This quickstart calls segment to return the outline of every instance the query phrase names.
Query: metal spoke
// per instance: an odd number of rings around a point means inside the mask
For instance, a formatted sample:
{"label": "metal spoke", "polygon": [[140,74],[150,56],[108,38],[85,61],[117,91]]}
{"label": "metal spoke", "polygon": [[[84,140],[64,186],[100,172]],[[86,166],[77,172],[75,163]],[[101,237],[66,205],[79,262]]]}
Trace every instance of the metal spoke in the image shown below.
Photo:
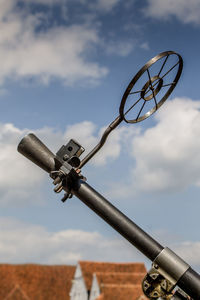
{"label": "metal spoke", "polygon": [[158,77],[160,75],[164,67],[169,56],[168,54],[167,56],[158,74]]}
{"label": "metal spoke", "polygon": [[154,93],[154,90],[153,93],[153,97],[155,102],[156,108],[157,110],[157,104],[158,106],[157,102],[156,97]]}
{"label": "metal spoke", "polygon": [[146,91],[144,94],[144,95],[148,94],[148,91],[149,93],[151,89],[150,88],[147,90]]}
{"label": "metal spoke", "polygon": [[150,73],[148,68],[147,67],[147,71],[150,82],[151,82],[151,78]]}
{"label": "metal spoke", "polygon": [[[157,103],[155,95],[153,86],[150,78],[150,82],[151,88],[150,89],[152,92],[155,103],[157,109]],[[150,75],[149,71],[148,74]]]}
{"label": "metal spoke", "polygon": [[145,104],[146,104],[146,102],[145,100],[137,116],[136,120],[138,120],[139,117],[143,109]]}
{"label": "metal spoke", "polygon": [[153,95],[154,94],[154,90],[151,79],[149,71],[148,70],[148,74],[150,79],[150,87],[151,85],[150,90],[152,90]]}
{"label": "metal spoke", "polygon": [[[150,86],[150,88],[145,94],[151,90],[152,90],[153,93],[153,87],[150,74],[149,69],[147,69],[148,76],[149,78],[151,88]],[[156,84],[156,83],[155,82],[155,84]]]}
{"label": "metal spoke", "polygon": [[[153,86],[151,83],[153,89],[155,85],[158,84],[159,80],[158,81],[153,84]],[[147,89],[149,90],[146,90],[145,94],[143,95],[145,95],[152,89]]]}
{"label": "metal spoke", "polygon": [[168,84],[162,85],[162,87],[171,86],[169,85],[174,85],[176,83],[174,82]]}
{"label": "metal spoke", "polygon": [[140,91],[130,92],[129,95],[143,92],[143,90],[138,90]]}
{"label": "metal spoke", "polygon": [[169,70],[161,77],[162,79],[170,72],[179,64],[179,61]]}
{"label": "metal spoke", "polygon": [[123,114],[125,115],[138,103],[141,99],[143,97],[140,97],[128,110]]}

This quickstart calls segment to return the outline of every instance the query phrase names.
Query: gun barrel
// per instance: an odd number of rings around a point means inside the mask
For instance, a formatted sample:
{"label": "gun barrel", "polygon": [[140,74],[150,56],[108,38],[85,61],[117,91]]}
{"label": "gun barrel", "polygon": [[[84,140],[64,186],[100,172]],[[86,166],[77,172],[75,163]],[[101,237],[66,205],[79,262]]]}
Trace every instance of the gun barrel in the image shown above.
{"label": "gun barrel", "polygon": [[200,275],[196,272],[190,267],[180,279],[177,284],[182,290],[195,300],[200,299]]}
{"label": "gun barrel", "polygon": [[140,251],[151,260],[153,261],[157,256],[163,249],[163,247],[146,233],[126,216],[96,191],[89,185],[85,182],[80,180],[76,182],[72,190],[73,194],[75,195],[90,208],[110,225],[123,236]]}
{"label": "gun barrel", "polygon": [[[132,221],[95,190],[87,183],[79,179],[72,181],[72,193],[103,219],[117,231],[126,239],[148,258],[153,262],[164,248],[155,240]],[[49,173],[54,170],[58,170],[60,166],[56,165],[60,163],[56,159],[55,155],[33,134],[29,134],[22,139],[18,146],[18,151],[44,170]],[[178,281],[177,285],[191,297],[194,299],[200,299],[200,275],[191,268],[189,268]],[[64,189],[68,191],[66,186]]]}

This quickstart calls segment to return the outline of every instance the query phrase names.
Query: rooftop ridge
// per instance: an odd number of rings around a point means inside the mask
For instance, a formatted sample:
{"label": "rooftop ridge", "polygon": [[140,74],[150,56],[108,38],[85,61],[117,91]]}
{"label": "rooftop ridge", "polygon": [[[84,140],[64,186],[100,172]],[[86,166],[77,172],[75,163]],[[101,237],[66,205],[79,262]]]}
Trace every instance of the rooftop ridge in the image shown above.
{"label": "rooftop ridge", "polygon": [[3,266],[10,266],[14,267],[19,266],[25,267],[23,266],[37,266],[52,267],[50,268],[55,267],[74,267],[77,265],[65,264],[66,265],[60,264],[54,264],[52,265],[48,264],[32,263],[12,263],[14,264],[10,263],[0,263],[0,267]]}
{"label": "rooftop ridge", "polygon": [[97,264],[108,264],[112,265],[110,264],[117,265],[144,265],[144,263],[142,262],[113,262],[97,261],[92,261],[86,260],[88,261],[84,260],[85,261],[81,260],[77,262],[80,263],[88,263],[92,264],[90,263]]}

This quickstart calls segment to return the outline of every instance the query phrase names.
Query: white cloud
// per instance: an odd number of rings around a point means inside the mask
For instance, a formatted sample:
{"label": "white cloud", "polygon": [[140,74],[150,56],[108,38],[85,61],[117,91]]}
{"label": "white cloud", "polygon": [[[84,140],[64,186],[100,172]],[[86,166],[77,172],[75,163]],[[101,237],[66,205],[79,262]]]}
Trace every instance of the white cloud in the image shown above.
{"label": "white cloud", "polygon": [[101,12],[109,12],[121,1],[119,0],[95,0],[91,1],[94,3],[90,4],[92,3],[89,4],[87,0],[35,0],[28,0],[28,2],[41,4],[48,5],[57,5],[55,4],[65,5],[69,4],[71,2],[75,2],[79,3],[83,5],[86,5],[93,10],[97,10]]}
{"label": "white cloud", "polygon": [[140,48],[146,50],[150,50],[150,48],[148,42],[143,42],[140,46]]}
{"label": "white cloud", "polygon": [[153,127],[148,129],[142,134],[137,136],[133,141],[132,153],[136,161],[136,166],[133,172],[135,186],[141,190],[148,191],[166,191],[181,190],[191,185],[199,185],[200,181],[200,143],[199,139],[200,131],[200,102],[182,98],[183,99],[177,98],[172,101],[168,101],[162,109],[154,116],[158,123]]}
{"label": "white cloud", "polygon": [[[89,84],[93,85],[98,83],[108,72],[108,68],[104,67],[92,57],[97,47],[109,55],[114,55],[124,56],[129,55],[137,43],[129,39],[124,38],[123,40],[107,38],[104,42],[101,36],[101,23],[99,15],[108,13],[112,13],[112,9],[117,6],[120,0],[97,0],[89,4],[84,0],[77,0],[77,5],[81,5],[83,10],[79,24],[74,23],[71,19],[70,12],[72,1],[61,0],[51,1],[53,0],[21,1],[20,9],[17,5],[19,1],[11,0],[2,0],[0,4],[0,49],[1,63],[0,84],[2,85],[6,79],[27,79],[35,80],[43,84],[47,84],[52,80],[58,79],[67,85],[79,84],[82,85]],[[66,24],[59,24],[59,17],[55,18],[52,12],[56,4],[60,9],[60,19],[65,20]],[[30,4],[34,5],[41,4],[45,6],[45,13],[38,7],[35,13],[31,13]],[[113,36],[114,31],[111,28],[108,35]]]}
{"label": "white cloud", "polygon": [[130,54],[133,50],[136,44],[137,43],[133,41],[123,40],[114,40],[112,41],[106,41],[104,47],[105,47],[105,51],[110,55],[113,54],[121,56],[126,56]]}
{"label": "white cloud", "polygon": [[148,0],[148,5],[149,6],[145,7],[144,13],[148,16],[158,19],[167,19],[172,16],[174,16],[180,21],[184,23],[200,24],[200,4],[199,0],[175,0],[177,1],[171,0],[167,0],[163,1],[157,0]]}
{"label": "white cloud", "polygon": [[[0,124],[0,163],[1,167],[0,180],[0,190],[1,196],[0,203],[6,205],[10,205],[10,203],[15,197],[15,205],[27,203],[27,198],[30,202],[39,204],[41,200],[41,188],[48,176],[45,172],[41,170],[17,152],[17,146],[24,135],[25,135],[32,130],[26,129],[20,130],[12,124]],[[76,139],[86,150],[85,155],[98,143],[103,129],[96,133],[96,127],[92,122],[87,121],[75,124],[67,127],[66,132],[56,131],[51,128],[46,127],[33,131],[47,146],[52,152],[56,153],[61,146],[66,143],[72,138]],[[95,157],[91,162],[93,165],[102,166],[111,160],[117,159],[121,151],[122,145],[126,145],[127,140],[132,136],[132,131],[124,126],[119,129],[116,129],[111,135],[103,149]]]}
{"label": "white cloud", "polygon": [[[102,77],[106,75],[108,70],[104,67],[99,66],[98,63],[90,61],[87,57],[92,47],[99,44],[99,38],[95,26],[89,28],[87,25],[81,25],[61,26],[55,25],[47,29],[48,25],[48,13],[44,15],[41,12],[33,15],[29,11],[25,5],[23,9],[17,9],[15,5],[17,1],[11,0],[4,0],[0,5],[0,44],[1,70],[0,79],[2,83],[7,78],[25,78],[29,77],[38,79],[45,84],[52,78],[58,78],[63,80],[63,82],[70,85],[77,81],[86,80],[89,82],[96,82]],[[47,28],[42,30],[38,31],[39,27]],[[43,3],[51,3],[48,1],[42,1]]]}
{"label": "white cloud", "polygon": [[49,232],[46,228],[21,222],[17,220],[9,218],[0,218],[0,259],[1,263],[5,262],[14,263],[18,263],[33,262],[47,264],[67,264],[71,263],[76,264],[78,259],[85,260],[119,261],[136,261],[141,260],[140,256],[126,241],[115,238],[107,238],[96,232],[88,232],[80,230],[65,230],[54,232]]}
{"label": "white cloud", "polygon": [[183,242],[178,245],[177,244],[173,246],[173,250],[182,258],[189,264],[194,267],[200,269],[200,241],[192,242],[194,241],[186,241],[184,242]]}
{"label": "white cloud", "polygon": [[[14,198],[17,204],[19,204],[31,196],[31,190],[33,193],[33,187],[40,186],[41,181],[43,181],[43,174],[37,168],[33,168],[30,162],[26,162],[23,158],[17,151],[17,146],[19,139],[28,132],[25,130],[21,130],[15,127],[11,124],[1,124],[0,127],[0,167],[1,165],[0,180],[1,204],[5,204],[10,205],[10,203]],[[36,200],[37,198],[37,189],[35,192]]]}
{"label": "white cloud", "polygon": [[183,190],[190,186],[200,186],[200,142],[199,138],[200,134],[200,101],[194,101],[184,98],[178,98],[167,102],[154,116],[156,121],[156,125],[144,131],[139,131],[132,139],[132,156],[134,160],[130,166],[130,170],[131,174],[126,183],[116,183],[111,184],[109,194],[115,197],[123,195],[123,197],[129,197],[136,192],[164,192],[166,193]]}
{"label": "white cloud", "polygon": [[109,12],[110,11],[121,1],[119,0],[97,0],[95,4],[95,8],[101,11]]}
{"label": "white cloud", "polygon": [[[50,231],[42,226],[25,223],[16,219],[10,218],[0,218],[0,259],[1,263],[28,263],[59,264],[76,264],[78,260],[118,261],[122,262],[135,261],[145,261],[147,264],[147,259],[125,240],[121,237],[106,237],[97,232],[90,232],[81,230],[65,229],[54,232]],[[167,241],[168,246],[187,262],[195,268],[200,269],[200,242],[185,241],[181,241],[174,243],[175,237],[171,243],[170,240],[171,238],[168,232]],[[161,234],[166,244],[166,232]]]}

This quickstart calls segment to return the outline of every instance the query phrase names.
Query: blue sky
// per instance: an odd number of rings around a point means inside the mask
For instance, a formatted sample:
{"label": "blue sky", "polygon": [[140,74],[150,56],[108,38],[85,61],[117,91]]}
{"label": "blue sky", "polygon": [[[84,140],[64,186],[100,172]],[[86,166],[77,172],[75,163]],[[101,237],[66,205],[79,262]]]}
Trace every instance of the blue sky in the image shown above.
{"label": "blue sky", "polygon": [[0,262],[17,263],[31,262],[53,264],[70,264],[82,259],[117,261],[148,261],[75,197],[64,204],[60,201],[61,195],[53,194],[53,185],[46,174],[17,153],[16,148],[21,138],[28,132],[34,132],[52,151],[56,151],[71,138],[75,138],[89,151],[98,141],[104,127],[118,116],[118,108],[123,94],[129,82],[142,66],[150,59],[161,52],[171,50],[178,52],[183,57],[184,66],[182,75],[173,93],[159,111],[143,122],[129,125],[124,122],[115,130],[102,151],[82,169],[89,183],[161,243],[172,248],[190,263],[196,270],[200,270],[199,202],[200,172],[200,141],[199,57],[200,49],[200,1],[148,0],[144,1],[98,0],[93,1],[79,0],[43,0],[31,1],[1,0],[0,7],[0,102],[1,108],[0,131],[0,207]]}

